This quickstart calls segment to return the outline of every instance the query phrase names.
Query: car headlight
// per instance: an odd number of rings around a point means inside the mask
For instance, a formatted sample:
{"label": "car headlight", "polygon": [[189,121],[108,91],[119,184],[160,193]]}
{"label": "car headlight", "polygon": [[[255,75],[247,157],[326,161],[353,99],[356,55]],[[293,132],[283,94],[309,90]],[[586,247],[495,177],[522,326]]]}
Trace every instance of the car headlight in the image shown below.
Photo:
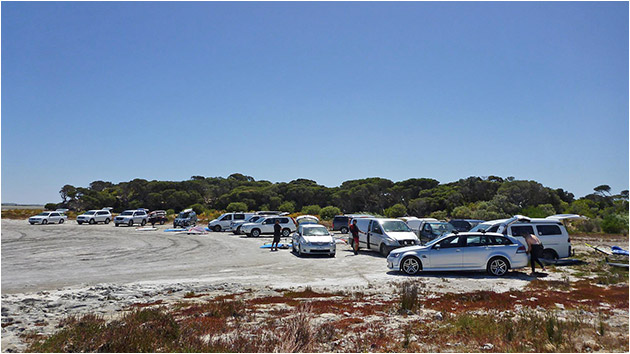
{"label": "car headlight", "polygon": [[307,245],[310,243],[304,239],[302,239],[299,241],[303,244]]}
{"label": "car headlight", "polygon": [[389,257],[393,258],[397,258],[400,257],[401,253],[391,253],[390,252]]}

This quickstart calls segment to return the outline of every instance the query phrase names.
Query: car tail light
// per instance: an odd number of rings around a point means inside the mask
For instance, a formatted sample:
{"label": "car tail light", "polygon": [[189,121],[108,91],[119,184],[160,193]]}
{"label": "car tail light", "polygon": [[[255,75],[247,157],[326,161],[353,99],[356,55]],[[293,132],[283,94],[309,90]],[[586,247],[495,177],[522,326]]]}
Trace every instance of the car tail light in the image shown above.
{"label": "car tail light", "polygon": [[517,253],[526,253],[526,249],[525,246],[521,245],[522,246],[519,246],[516,252]]}
{"label": "car tail light", "polygon": [[570,236],[567,241],[568,243],[572,243],[571,242]]}

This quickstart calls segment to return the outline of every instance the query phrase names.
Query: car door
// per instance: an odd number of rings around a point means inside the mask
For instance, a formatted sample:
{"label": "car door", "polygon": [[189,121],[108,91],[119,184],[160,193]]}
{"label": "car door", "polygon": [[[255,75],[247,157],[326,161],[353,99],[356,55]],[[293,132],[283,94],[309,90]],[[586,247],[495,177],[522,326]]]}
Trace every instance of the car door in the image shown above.
{"label": "car door", "polygon": [[59,223],[60,218],[61,218],[59,213],[54,212],[50,214],[49,221],[47,222],[52,223]]}
{"label": "car door", "polygon": [[265,220],[264,220],[262,224],[261,225],[261,233],[265,233],[267,234],[269,233],[273,234],[274,230],[274,226],[276,218],[269,218]]}
{"label": "car door", "polygon": [[378,222],[372,219],[370,222],[369,230],[367,234],[367,249],[374,249],[378,250],[379,246],[382,241],[383,236],[383,232]]}
{"label": "car door", "polygon": [[489,238],[486,235],[478,234],[476,235],[469,235],[463,236],[465,240],[465,245],[462,250],[462,268],[469,269],[484,269],[489,252],[491,251]]}
{"label": "car door", "polygon": [[459,236],[450,236],[435,244],[429,249],[429,260],[428,262],[431,268],[438,269],[461,269],[462,265],[462,261],[463,237]]}

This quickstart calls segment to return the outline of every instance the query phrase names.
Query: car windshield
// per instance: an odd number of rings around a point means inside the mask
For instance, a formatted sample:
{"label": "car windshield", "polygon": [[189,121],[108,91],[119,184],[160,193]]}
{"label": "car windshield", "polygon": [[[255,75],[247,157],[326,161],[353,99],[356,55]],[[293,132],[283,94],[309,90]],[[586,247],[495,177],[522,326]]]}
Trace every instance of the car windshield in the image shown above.
{"label": "car windshield", "polygon": [[446,237],[438,237],[424,244],[424,246],[425,246],[429,247],[438,242],[443,240]]}
{"label": "car windshield", "polygon": [[303,233],[302,231],[303,236],[328,236],[329,234],[328,230],[324,227],[308,227],[303,229]]}
{"label": "car windshield", "polygon": [[381,224],[385,232],[411,232],[410,228],[407,225],[407,224],[402,221],[383,221]]}
{"label": "car windshield", "polygon": [[88,211],[83,214],[85,215],[94,215],[95,213],[95,211]]}
{"label": "car windshield", "polygon": [[470,231],[470,232],[474,232],[485,231],[491,227],[493,225],[487,224],[478,224],[477,226],[473,227]]}
{"label": "car windshield", "polygon": [[445,235],[451,233],[454,229],[453,225],[449,223],[443,222],[433,222],[425,224],[424,229],[431,228],[431,233],[438,236],[443,235]]}
{"label": "car windshield", "polygon": [[38,214],[38,216],[47,216],[51,213],[45,212],[41,212],[43,213]]}
{"label": "car windshield", "polygon": [[178,218],[188,218],[190,213],[191,212],[180,212],[178,216]]}
{"label": "car windshield", "polygon": [[133,211],[125,211],[120,215],[123,216],[133,215]]}

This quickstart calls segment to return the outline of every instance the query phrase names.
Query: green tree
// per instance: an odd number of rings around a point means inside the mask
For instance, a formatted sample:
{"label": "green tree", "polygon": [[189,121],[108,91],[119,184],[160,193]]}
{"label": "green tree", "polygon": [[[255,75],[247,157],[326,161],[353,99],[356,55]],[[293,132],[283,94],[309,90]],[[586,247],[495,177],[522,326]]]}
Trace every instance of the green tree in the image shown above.
{"label": "green tree", "polygon": [[407,214],[407,208],[402,204],[398,203],[386,209],[385,208],[384,215],[390,218],[395,218],[399,217],[404,216]]}
{"label": "green tree", "polygon": [[453,218],[462,219],[468,219],[472,218],[473,212],[468,206],[459,206],[454,208],[451,214]]}
{"label": "green tree", "polygon": [[206,211],[206,207],[203,205],[199,203],[198,203],[191,205],[189,208],[193,209],[198,216]]}
{"label": "green tree", "polygon": [[342,211],[338,208],[333,206],[327,206],[323,208],[322,208],[320,212],[320,217],[324,220],[330,220],[336,215],[340,215]]}
{"label": "green tree", "polygon": [[45,204],[44,208],[47,210],[55,210],[57,209],[57,205],[59,204],[55,203],[48,203],[46,204]]}
{"label": "green tree", "polygon": [[295,205],[294,203],[290,201],[287,201],[283,203],[277,208],[281,211],[290,213],[294,213],[295,211]]}
{"label": "green tree", "polygon": [[319,215],[321,208],[319,205],[309,205],[303,207],[301,213],[311,215]]}
{"label": "green tree", "polygon": [[595,192],[603,197],[607,197],[607,195],[606,195],[607,193],[609,197],[610,195],[611,187],[608,185],[600,185],[594,188],[594,190]]}
{"label": "green tree", "polygon": [[446,220],[448,216],[448,215],[447,211],[443,210],[439,210],[439,211],[432,212],[430,215],[430,217],[440,220]]}
{"label": "green tree", "polygon": [[248,210],[248,205],[242,202],[232,202],[226,207],[226,211],[229,212],[244,212]]}
{"label": "green tree", "polygon": [[623,216],[618,214],[609,214],[603,218],[601,226],[603,231],[607,233],[621,233],[628,234],[628,215]]}

